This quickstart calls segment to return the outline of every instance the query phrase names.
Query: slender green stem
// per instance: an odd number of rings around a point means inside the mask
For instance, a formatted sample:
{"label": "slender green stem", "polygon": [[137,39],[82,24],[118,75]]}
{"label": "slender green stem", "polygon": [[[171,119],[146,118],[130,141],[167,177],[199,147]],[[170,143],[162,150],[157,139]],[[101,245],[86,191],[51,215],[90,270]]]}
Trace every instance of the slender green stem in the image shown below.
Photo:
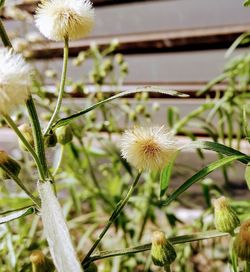
{"label": "slender green stem", "polygon": [[102,189],[95,174],[95,171],[89,156],[88,152],[85,147],[83,142],[82,139],[79,139],[80,143],[81,143],[83,152],[86,158],[88,165],[88,166],[92,180],[98,191],[98,192],[103,200],[113,208],[113,204],[111,200],[107,197],[106,196],[102,191]]}
{"label": "slender green stem", "polygon": [[41,162],[44,174],[47,179],[48,177],[48,169],[46,159],[44,144],[42,132],[39,120],[37,113],[32,96],[30,96],[26,103],[27,108],[29,113],[29,118],[31,123],[34,139],[36,153],[39,158]]}
{"label": "slender green stem", "polygon": [[10,41],[4,26],[1,19],[0,20],[0,36],[5,47],[12,47],[12,45]]}
{"label": "slender green stem", "polygon": [[60,110],[64,93],[65,87],[66,78],[68,61],[69,49],[69,43],[68,38],[65,38],[64,43],[64,49],[63,66],[62,70],[61,81],[60,86],[59,93],[56,106],[52,116],[46,129],[44,135],[47,135],[50,131],[52,127],[52,126],[56,119]]}
{"label": "slender green stem", "polygon": [[248,272],[250,272],[250,262],[246,261],[246,267],[245,271]]}
{"label": "slender green stem", "polygon": [[10,116],[5,114],[3,116],[7,124],[12,128],[23,143],[27,149],[31,154],[36,163],[36,164],[38,168],[39,176],[41,180],[45,180],[44,170],[42,165],[36,153],[33,148],[28,142],[21,132],[18,128],[17,126]]}
{"label": "slender green stem", "polygon": [[[109,251],[102,251],[99,253],[94,255],[89,258],[83,263],[81,264],[85,266],[83,267],[87,267],[91,262],[107,258],[132,254],[143,252],[151,250],[151,243],[147,243],[136,247],[122,249]],[[181,244],[191,242],[214,238],[219,237],[228,236],[229,234],[227,233],[219,232],[215,230],[211,230],[211,231],[202,232],[189,235],[185,235],[173,237],[170,237],[169,240],[173,245],[177,244]]]}
{"label": "slender green stem", "polygon": [[141,174],[141,172],[139,172],[125,197],[122,201],[118,203],[115,209],[105,227],[99,236],[99,237],[95,242],[85,257],[82,262],[82,264],[85,264],[86,260],[87,262],[89,258],[93,252],[99,244],[106,233],[109,229],[110,227],[117,218],[122,210],[129,200],[135,188],[139,181]]}
{"label": "slender green stem", "polygon": [[164,269],[166,272],[171,272],[171,270],[170,265],[166,265],[165,264]]}
{"label": "slender green stem", "polygon": [[14,175],[8,168],[3,165],[1,165],[2,169],[6,172],[8,176],[14,180],[18,185],[30,198],[38,208],[40,207],[40,203],[38,201],[26,187],[18,177],[19,176]]}

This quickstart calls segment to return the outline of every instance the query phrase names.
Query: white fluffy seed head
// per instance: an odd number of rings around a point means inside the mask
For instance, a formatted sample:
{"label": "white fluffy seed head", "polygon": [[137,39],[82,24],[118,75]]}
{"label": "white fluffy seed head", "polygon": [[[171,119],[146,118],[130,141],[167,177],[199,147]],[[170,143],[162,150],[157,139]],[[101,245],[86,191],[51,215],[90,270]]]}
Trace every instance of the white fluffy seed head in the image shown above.
{"label": "white fluffy seed head", "polygon": [[121,145],[122,155],[127,161],[140,170],[158,170],[162,169],[176,156],[177,148],[172,133],[166,131],[164,127],[153,127],[145,128],[141,127],[130,130],[125,131],[121,141]]}
{"label": "white fluffy seed head", "polygon": [[47,38],[53,40],[57,41],[61,41],[67,38],[71,40],[79,39],[84,37],[88,35],[92,29],[94,24],[94,11],[92,7],[92,3],[88,0],[44,0],[39,6],[36,12],[35,19],[36,24],[41,33]]}
{"label": "white fluffy seed head", "polygon": [[4,48],[0,50],[0,113],[8,114],[12,110],[17,106],[24,103],[28,98],[29,94],[29,90],[31,83],[31,72],[32,70],[30,65],[26,63],[22,56],[13,52],[13,50],[9,50]]}

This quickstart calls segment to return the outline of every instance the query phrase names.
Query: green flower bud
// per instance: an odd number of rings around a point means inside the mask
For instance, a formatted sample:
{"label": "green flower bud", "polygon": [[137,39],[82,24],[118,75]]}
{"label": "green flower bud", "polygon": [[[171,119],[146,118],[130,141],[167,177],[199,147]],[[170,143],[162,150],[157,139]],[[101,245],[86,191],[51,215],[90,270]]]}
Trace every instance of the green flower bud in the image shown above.
{"label": "green flower bud", "polygon": [[[33,148],[34,146],[34,140],[32,131],[31,127],[27,124],[22,124],[24,125],[19,126],[19,130],[20,130],[27,141]],[[27,151],[27,148],[26,147],[20,139],[18,141],[20,149],[24,151]]]}
{"label": "green flower bud", "polygon": [[224,232],[233,233],[235,228],[240,225],[240,221],[235,211],[230,207],[228,199],[223,196],[213,201],[214,209],[215,222],[215,226],[218,231]]}
{"label": "green flower bud", "polygon": [[32,264],[32,272],[51,272],[55,269],[52,261],[45,256],[44,255],[40,250],[34,250],[30,256],[30,260]]}
{"label": "green flower bud", "polygon": [[20,172],[21,168],[17,161],[13,159],[4,151],[1,151],[0,149],[0,177],[4,179],[10,178],[6,171],[7,170],[13,174],[13,175],[18,176]]}
{"label": "green flower bud", "polygon": [[57,137],[55,133],[53,132],[51,133],[50,134],[45,136],[44,141],[46,147],[54,147],[57,143]]}
{"label": "green flower bud", "polygon": [[248,262],[250,262],[250,220],[247,221],[241,224],[239,233],[237,235],[234,241],[233,246],[235,252],[239,258]]}
{"label": "green flower bud", "polygon": [[122,65],[124,61],[124,58],[122,54],[116,54],[115,57],[116,62],[120,65]]}
{"label": "green flower bud", "polygon": [[107,71],[107,73],[112,71],[113,69],[113,65],[110,59],[105,60],[102,64],[102,68],[106,73]]}
{"label": "green flower bud", "polygon": [[55,132],[57,137],[58,143],[63,144],[61,145],[66,145],[68,143],[72,141],[73,137],[73,135],[72,130],[70,126],[65,126],[57,128]]}
{"label": "green flower bud", "polygon": [[86,269],[85,267],[84,272],[97,272],[98,271],[97,267],[94,263],[90,263],[90,264]]}
{"label": "green flower bud", "polygon": [[155,231],[153,234],[152,240],[151,255],[153,263],[157,266],[162,266],[160,267],[171,265],[169,264],[173,263],[176,258],[176,253],[174,248],[170,242],[166,239],[165,234],[164,232],[160,231]]}
{"label": "green flower bud", "polygon": [[129,73],[128,72],[128,64],[124,62],[123,64],[122,62],[121,68],[121,72],[125,74]]}

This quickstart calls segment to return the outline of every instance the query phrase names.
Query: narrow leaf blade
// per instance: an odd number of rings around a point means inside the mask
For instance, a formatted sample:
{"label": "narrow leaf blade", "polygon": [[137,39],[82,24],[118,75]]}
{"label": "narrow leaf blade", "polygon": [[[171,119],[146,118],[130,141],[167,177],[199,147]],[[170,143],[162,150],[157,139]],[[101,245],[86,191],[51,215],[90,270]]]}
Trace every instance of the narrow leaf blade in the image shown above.
{"label": "narrow leaf blade", "polygon": [[167,206],[184,192],[191,186],[195,183],[199,181],[215,170],[219,168],[236,160],[239,160],[244,158],[244,156],[234,155],[235,156],[231,156],[224,158],[223,158],[212,163],[202,169],[186,181],[175,191],[169,196],[167,200],[162,203],[163,206]]}

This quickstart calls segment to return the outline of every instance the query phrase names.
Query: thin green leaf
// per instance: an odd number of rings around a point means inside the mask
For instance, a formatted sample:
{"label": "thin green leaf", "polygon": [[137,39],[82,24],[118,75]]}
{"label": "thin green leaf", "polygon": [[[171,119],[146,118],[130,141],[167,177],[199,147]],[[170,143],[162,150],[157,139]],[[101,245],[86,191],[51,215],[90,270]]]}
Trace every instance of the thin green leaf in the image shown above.
{"label": "thin green leaf", "polygon": [[246,110],[247,108],[246,107],[248,106],[244,105],[243,108],[243,112],[242,110],[243,116],[242,115],[243,119],[243,127],[244,133],[249,143],[250,143],[250,131],[247,118],[247,110]]}
{"label": "thin green leaf", "polygon": [[2,216],[0,216],[0,224],[3,224],[14,220],[19,218],[24,217],[35,212],[35,208],[33,206],[29,206],[22,209],[18,210],[11,211]]}
{"label": "thin green leaf", "polygon": [[[234,51],[244,40],[244,39],[250,35],[250,33],[248,32],[241,34],[233,43],[228,49],[225,54],[225,58],[228,58]],[[245,2],[245,3],[248,2],[250,3],[250,1],[248,0],[246,1]]]}
{"label": "thin green leaf", "polygon": [[245,0],[243,4],[246,8],[247,7],[250,6],[250,0]]}
{"label": "thin green leaf", "polygon": [[160,178],[160,197],[162,197],[166,192],[169,186],[171,176],[173,167],[174,165],[175,160],[176,156],[166,167],[162,170]]}
{"label": "thin green leaf", "polygon": [[215,170],[219,168],[236,160],[239,160],[244,159],[244,156],[240,155],[235,155],[229,157],[223,158],[212,163],[202,169],[186,181],[175,191],[170,195],[166,201],[162,202],[163,207],[164,206],[167,206],[184,192],[191,186],[195,183],[199,181]]}
{"label": "thin green leaf", "polygon": [[196,94],[199,96],[200,96],[208,91],[215,85],[223,81],[227,76],[227,75],[223,73],[212,80],[201,90]]}
{"label": "thin green leaf", "polygon": [[57,121],[52,127],[54,129],[58,127],[64,126],[66,125],[76,118],[89,112],[98,107],[99,107],[104,104],[111,101],[128,95],[136,93],[144,92],[159,93],[167,95],[182,97],[188,97],[188,95],[180,93],[176,91],[172,90],[164,90],[158,87],[150,86],[144,86],[146,87],[139,88],[132,90],[128,90],[117,94],[97,103],[85,109],[65,118],[63,118]]}
{"label": "thin green leaf", "polygon": [[250,156],[247,155],[239,151],[232,148],[216,142],[202,141],[195,141],[191,143],[190,143],[188,147],[189,148],[196,148],[209,150],[214,151],[220,154],[223,154],[229,156],[237,155],[238,156],[242,156],[242,158],[238,159],[241,162],[245,164],[248,164],[250,161]]}

